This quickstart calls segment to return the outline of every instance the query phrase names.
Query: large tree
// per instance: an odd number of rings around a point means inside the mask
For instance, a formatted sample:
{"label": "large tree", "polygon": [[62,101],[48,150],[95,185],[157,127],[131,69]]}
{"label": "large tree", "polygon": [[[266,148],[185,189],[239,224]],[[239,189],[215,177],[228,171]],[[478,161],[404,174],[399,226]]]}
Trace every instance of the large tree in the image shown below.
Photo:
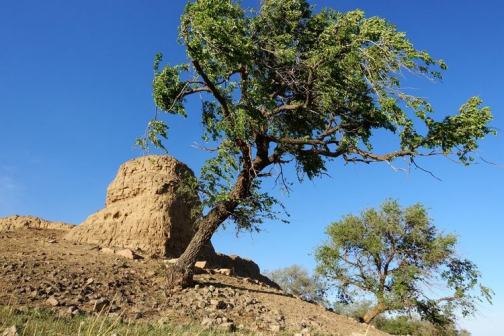
{"label": "large tree", "polygon": [[[459,113],[437,121],[432,117],[433,109],[425,99],[404,93],[400,85],[404,74],[420,75],[432,80],[441,78],[440,71],[447,68],[443,61],[433,59],[427,52],[416,50],[406,36],[385,20],[378,17],[366,18],[361,10],[344,13],[326,8],[318,12],[305,0],[263,0],[258,11],[244,9],[237,0],[197,0],[188,3],[181,17],[180,42],[187,50],[188,63],[160,68],[161,56],[156,57],[153,86],[155,105],[167,113],[186,116],[185,101],[195,95],[203,100],[201,119],[205,130],[203,136],[214,156],[207,161],[197,179],[186,179],[186,190],[198,190],[203,205],[197,220],[198,230],[185,252],[168,274],[169,285],[189,286],[192,281],[192,268],[198,253],[225,220],[233,220],[239,228],[252,229],[265,218],[274,218],[276,200],[260,188],[262,180],[273,175],[271,168],[295,165],[299,177],[315,178],[325,174],[327,161],[337,159],[347,163],[391,162],[400,156],[414,166],[419,156],[446,155],[467,164],[473,159],[469,154],[478,148],[477,140],[493,132],[486,124],[492,119],[489,107],[480,108],[481,99],[471,97],[460,109]],[[371,137],[374,131],[384,129],[397,137],[396,149],[385,154],[373,151]],[[161,147],[161,137],[166,137],[168,126],[156,117],[150,122],[146,137],[137,141],[144,148],[149,140]],[[283,173],[276,177],[283,182]]]}
{"label": "large tree", "polygon": [[[351,302],[359,294],[371,294],[375,299],[375,304],[363,315],[363,322],[369,323],[380,314],[391,311],[417,313],[423,318],[437,325],[454,323],[454,312],[459,308],[464,316],[472,314],[476,311],[476,304],[484,299],[490,302],[493,292],[479,283],[481,275],[475,264],[468,260],[459,258],[455,249],[457,241],[456,235],[440,233],[433,224],[424,206],[417,204],[403,209],[395,200],[386,200],[379,209],[370,208],[357,215],[347,215],[340,220],[329,225],[326,232],[329,237],[328,241],[317,249],[316,258],[318,262],[317,271],[337,288],[340,300],[344,303]],[[436,298],[436,285],[439,293]],[[444,287],[438,288],[441,283]]]}

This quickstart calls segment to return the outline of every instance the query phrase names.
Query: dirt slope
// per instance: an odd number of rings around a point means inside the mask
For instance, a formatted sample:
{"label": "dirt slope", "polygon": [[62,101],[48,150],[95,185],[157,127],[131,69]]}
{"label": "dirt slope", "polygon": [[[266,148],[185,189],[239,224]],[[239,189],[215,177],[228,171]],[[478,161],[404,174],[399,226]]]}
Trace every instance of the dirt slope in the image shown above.
{"label": "dirt slope", "polygon": [[[193,319],[205,325],[230,325],[230,329],[242,328],[270,333],[282,331],[289,333],[345,335],[362,335],[366,333],[367,326],[325,310],[324,308],[295,298],[253,279],[215,274],[211,271],[196,275],[197,287],[174,293],[165,293],[163,286],[163,268],[167,266],[165,261],[148,259],[132,260],[116,255],[101,252],[98,246],[64,240],[65,230],[31,229],[19,229],[14,231],[0,230],[0,305],[29,306],[47,306],[63,314],[94,313],[104,309],[111,314],[140,319],[186,321]],[[386,335],[371,327],[366,335]]]}

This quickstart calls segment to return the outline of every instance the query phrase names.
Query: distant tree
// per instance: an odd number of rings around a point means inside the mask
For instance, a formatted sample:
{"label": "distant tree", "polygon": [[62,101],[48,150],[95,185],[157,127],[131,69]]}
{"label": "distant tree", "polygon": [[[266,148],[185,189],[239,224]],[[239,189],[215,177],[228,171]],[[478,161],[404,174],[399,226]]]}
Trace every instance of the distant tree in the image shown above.
{"label": "distant tree", "polygon": [[[491,302],[493,292],[479,283],[481,275],[475,264],[468,260],[458,259],[455,248],[457,241],[456,235],[439,233],[428,216],[427,212],[423,205],[417,204],[403,209],[396,201],[389,199],[383,203],[379,209],[372,208],[365,210],[358,216],[349,214],[340,220],[329,225],[326,232],[329,237],[328,241],[317,249],[316,258],[318,262],[317,271],[336,286],[341,302],[350,302],[359,294],[372,294],[376,303],[363,315],[363,321],[369,323],[380,314],[391,311],[417,313],[424,319],[438,325],[453,323],[455,319],[454,311],[459,308],[464,316],[475,313],[477,302],[484,300]],[[439,282],[446,286],[439,291],[444,295],[434,298],[433,287]]]}
{"label": "distant tree", "polygon": [[286,292],[320,304],[324,304],[325,300],[324,296],[325,292],[325,286],[317,275],[309,275],[308,271],[303,267],[299,265],[293,265],[287,267],[270,271],[266,271],[265,275],[275,282]]}
{"label": "distant tree", "polygon": [[[433,108],[425,99],[408,94],[400,86],[405,74],[418,75],[433,80],[441,78],[440,71],[446,69],[445,62],[432,58],[427,52],[415,49],[404,33],[385,20],[377,17],[368,18],[359,10],[342,13],[332,9],[317,11],[305,0],[263,0],[258,11],[244,9],[236,0],[196,0],[188,2],[181,19],[179,42],[187,49],[188,63],[160,68],[162,60],[160,54],[156,57],[154,69],[153,94],[156,107],[170,114],[186,116],[185,103],[190,96],[202,101],[201,120],[204,132],[202,138],[209,143],[202,147],[214,155],[203,166],[198,178],[186,178],[184,191],[198,192],[203,205],[196,219],[198,231],[175,265],[167,270],[167,286],[188,286],[192,285],[193,267],[198,255],[217,229],[226,221],[233,221],[239,229],[253,230],[266,219],[277,219],[277,200],[261,188],[262,181],[273,176],[283,186],[290,188],[282,172],[294,165],[301,181],[305,176],[311,179],[325,175],[327,161],[339,159],[346,163],[364,163],[385,162],[392,165],[395,158],[402,158],[415,167],[419,156],[446,155],[467,165],[473,158],[470,154],[478,148],[477,141],[494,132],[487,124],[492,118],[489,107],[481,107],[482,101],[475,97],[469,99],[455,115],[436,120],[432,116]],[[149,139],[155,146],[164,148],[160,138],[167,138],[168,125],[156,117],[149,124],[145,137],[137,140],[137,145],[147,149]],[[379,153],[373,150],[371,137],[379,129],[395,135],[396,143],[391,152]]]}
{"label": "distant tree", "polygon": [[[395,314],[391,315],[383,314],[377,317],[370,323],[378,329],[393,335],[437,336],[470,336],[471,334],[466,330],[462,329],[460,330],[456,329],[453,323],[442,325],[435,325],[428,321],[422,321],[417,314],[407,315],[399,315]],[[373,307],[375,303],[369,300],[358,300],[351,303],[346,303],[336,302],[334,305],[334,311],[338,314],[348,316],[358,320],[362,321],[366,313]]]}

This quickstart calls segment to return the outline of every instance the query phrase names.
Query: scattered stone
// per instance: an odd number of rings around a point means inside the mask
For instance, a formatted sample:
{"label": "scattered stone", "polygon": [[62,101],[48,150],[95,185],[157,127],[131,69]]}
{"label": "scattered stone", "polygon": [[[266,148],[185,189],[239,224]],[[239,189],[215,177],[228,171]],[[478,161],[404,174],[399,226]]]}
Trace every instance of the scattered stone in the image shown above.
{"label": "scattered stone", "polygon": [[115,254],[115,250],[114,250],[110,248],[104,247],[106,248],[102,248],[99,250],[103,253],[108,254]]}
{"label": "scattered stone", "polygon": [[165,263],[174,264],[178,261],[178,258],[173,258],[175,259],[169,259],[164,261]]}
{"label": "scattered stone", "polygon": [[229,322],[224,322],[218,326],[219,331],[226,332],[233,332],[237,329],[236,328],[234,324],[235,323]]}
{"label": "scattered stone", "polygon": [[102,298],[94,301],[93,311],[98,313],[102,311],[104,309],[109,306],[110,302],[110,300],[106,298]]}
{"label": "scattered stone", "polygon": [[87,279],[86,283],[87,285],[91,285],[94,281],[94,279],[92,278],[88,278],[90,279]]}
{"label": "scattered stone", "polygon": [[228,276],[231,276],[232,274],[232,269],[226,268],[222,269],[219,269],[215,270],[216,273]]}
{"label": "scattered stone", "polygon": [[270,331],[275,332],[279,332],[284,330],[284,327],[280,325],[270,325]]}
{"label": "scattered stone", "polygon": [[45,301],[49,304],[53,306],[57,306],[61,304],[60,303],[54,296],[51,296]]}
{"label": "scattered stone", "polygon": [[217,300],[213,299],[211,301],[210,299],[210,304],[216,309],[225,309],[227,306],[228,305],[221,300]]}
{"label": "scattered stone", "polygon": [[17,336],[19,335],[17,326],[14,325],[10,327],[5,329],[2,335],[3,336]]}
{"label": "scattered stone", "polygon": [[216,320],[212,318],[206,317],[201,321],[201,325],[205,327],[209,327],[213,326],[216,322]]}
{"label": "scattered stone", "polygon": [[198,261],[195,263],[195,267],[197,268],[204,269],[208,269],[209,267],[209,263],[206,261]]}
{"label": "scattered stone", "polygon": [[131,260],[141,259],[142,257],[131,250],[129,249],[125,249],[115,252],[116,254]]}
{"label": "scattered stone", "polygon": [[162,327],[165,326],[169,325],[171,322],[170,318],[166,317],[161,317],[158,321],[158,325]]}

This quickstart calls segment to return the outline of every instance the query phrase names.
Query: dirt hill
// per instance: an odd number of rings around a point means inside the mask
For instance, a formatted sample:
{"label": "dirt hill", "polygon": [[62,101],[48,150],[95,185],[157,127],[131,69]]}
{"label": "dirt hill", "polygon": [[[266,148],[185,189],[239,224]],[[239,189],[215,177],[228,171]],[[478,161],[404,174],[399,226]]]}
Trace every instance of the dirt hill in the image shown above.
{"label": "dirt hill", "polygon": [[58,313],[72,315],[84,313],[95,314],[104,308],[113,316],[159,321],[168,320],[179,322],[198,321],[206,326],[227,326],[231,330],[249,329],[273,334],[283,331],[287,333],[346,335],[372,335],[386,335],[372,328],[368,330],[366,325],[328,311],[322,307],[291,296],[258,280],[242,277],[219,274],[212,270],[201,269],[195,277],[197,286],[174,293],[166,293],[164,289],[163,270],[169,264],[167,259],[127,259],[135,254],[129,250],[123,251],[122,255],[114,254],[114,250],[87,243],[66,241],[63,237],[68,231],[34,228],[0,229],[0,305],[35,307],[41,306],[49,307]]}
{"label": "dirt hill", "polygon": [[199,206],[199,199],[177,192],[177,188],[184,175],[193,175],[192,171],[183,163],[170,156],[160,155],[148,155],[131,160],[121,165],[114,180],[110,184],[107,190],[105,208],[91,215],[77,227],[69,232],[65,239],[81,242],[101,244],[108,246],[120,246],[126,248],[139,249],[161,257],[177,257],[182,254],[195,233],[191,212],[195,206]]}

